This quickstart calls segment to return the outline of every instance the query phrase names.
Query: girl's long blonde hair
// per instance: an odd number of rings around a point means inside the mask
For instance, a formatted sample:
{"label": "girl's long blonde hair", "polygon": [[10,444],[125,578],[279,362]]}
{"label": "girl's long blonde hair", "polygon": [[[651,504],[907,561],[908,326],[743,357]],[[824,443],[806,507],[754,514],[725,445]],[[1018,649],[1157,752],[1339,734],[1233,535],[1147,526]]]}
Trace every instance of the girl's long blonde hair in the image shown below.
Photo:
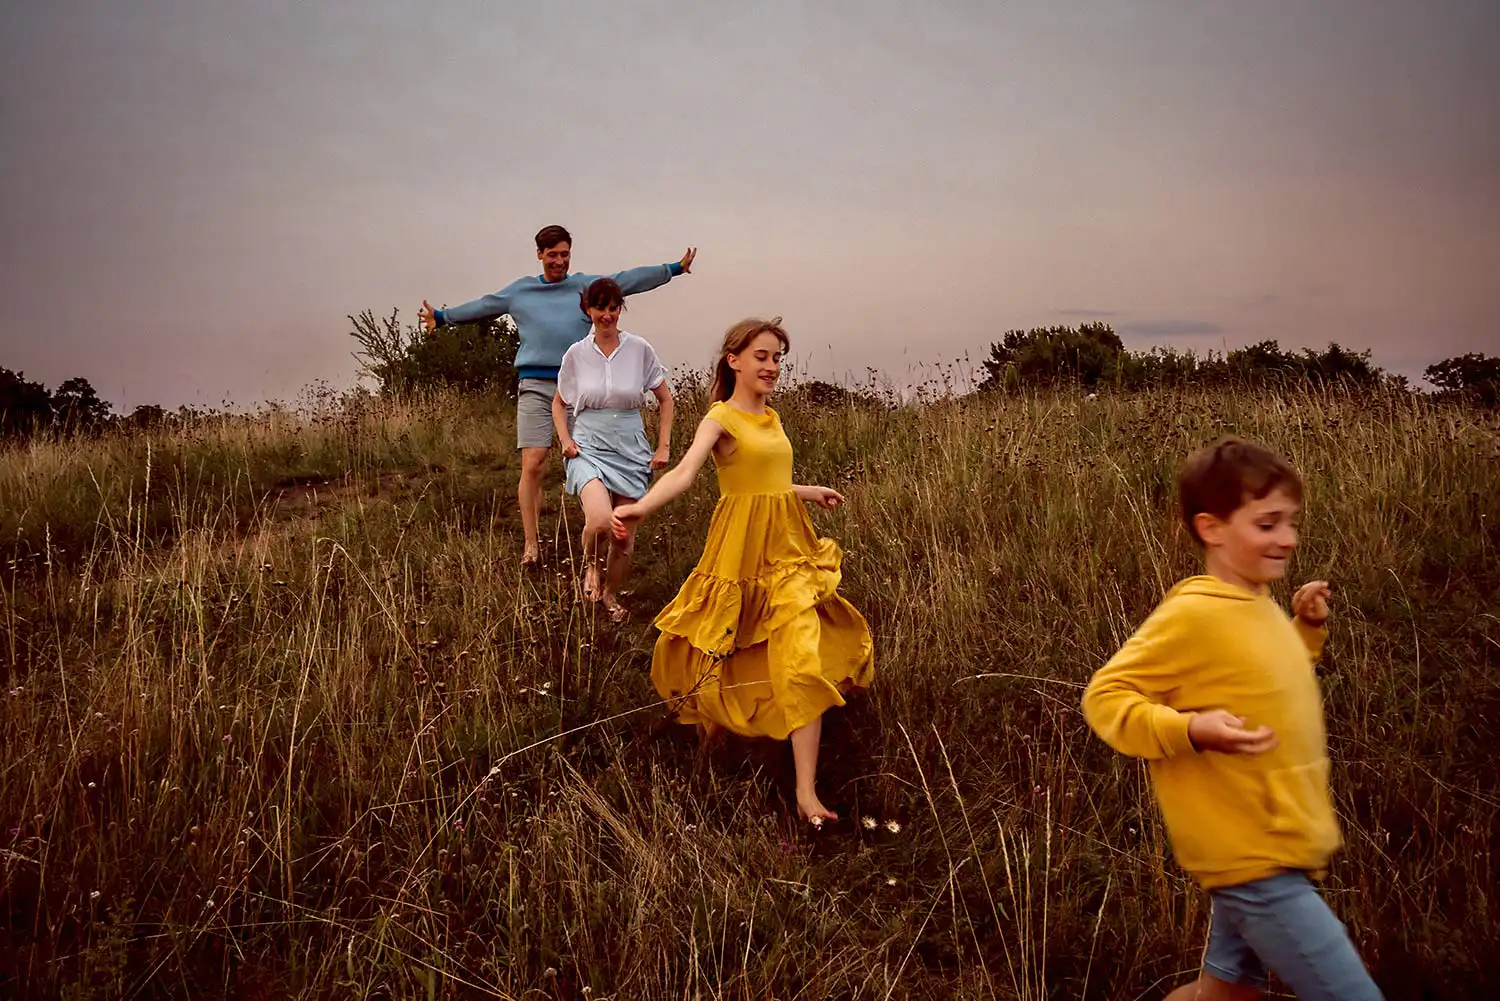
{"label": "girl's long blonde hair", "polygon": [[745,351],[754,340],[763,333],[772,333],[780,342],[783,353],[789,350],[789,337],[781,325],[782,317],[776,317],[771,319],[749,318],[741,321],[730,327],[726,333],[715,365],[713,379],[710,389],[710,402],[719,402],[728,400],[735,390],[735,373],[726,359],[731,355],[737,355]]}

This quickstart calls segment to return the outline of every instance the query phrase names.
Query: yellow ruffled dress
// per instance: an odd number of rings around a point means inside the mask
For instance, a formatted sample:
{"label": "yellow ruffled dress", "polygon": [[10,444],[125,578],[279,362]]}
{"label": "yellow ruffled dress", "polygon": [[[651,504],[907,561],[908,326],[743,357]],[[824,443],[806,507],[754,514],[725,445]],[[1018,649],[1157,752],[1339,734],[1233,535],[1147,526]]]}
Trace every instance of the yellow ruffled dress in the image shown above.
{"label": "yellow ruffled dress", "polygon": [[873,642],[866,619],[836,591],[841,579],[841,550],[835,541],[818,537],[802,501],[792,491],[793,450],[774,409],[756,416],[719,401],[705,414],[733,437],[737,447],[727,460],[714,455],[721,494],[701,559],[673,601],[654,619],[660,634],[654,649],[652,679],[659,694],[672,702],[681,723],[710,723],[746,736],[785,739],[792,731],[819,718],[828,707],[845,704],[844,692],[869,686],[874,674]]}

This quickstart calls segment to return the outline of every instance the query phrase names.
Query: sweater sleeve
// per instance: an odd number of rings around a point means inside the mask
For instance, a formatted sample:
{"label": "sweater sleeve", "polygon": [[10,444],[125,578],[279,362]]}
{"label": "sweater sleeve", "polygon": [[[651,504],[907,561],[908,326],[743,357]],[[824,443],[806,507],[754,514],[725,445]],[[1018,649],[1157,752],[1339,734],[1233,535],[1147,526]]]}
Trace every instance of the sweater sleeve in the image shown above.
{"label": "sweater sleeve", "polygon": [[511,308],[510,285],[501,290],[463,304],[435,311],[435,318],[440,326],[480,322],[494,319],[507,314]]}
{"label": "sweater sleeve", "polygon": [[1196,753],[1187,735],[1191,715],[1172,708],[1167,702],[1180,685],[1190,647],[1189,631],[1170,603],[1161,605],[1123,646],[1091,679],[1081,700],[1085,718],[1098,736],[1118,752],[1137,758],[1160,759]]}
{"label": "sweater sleeve", "polygon": [[646,292],[664,285],[673,277],[681,272],[680,265],[674,262],[670,264],[664,264],[645,266],[624,270],[611,276],[619,285],[625,296]]}

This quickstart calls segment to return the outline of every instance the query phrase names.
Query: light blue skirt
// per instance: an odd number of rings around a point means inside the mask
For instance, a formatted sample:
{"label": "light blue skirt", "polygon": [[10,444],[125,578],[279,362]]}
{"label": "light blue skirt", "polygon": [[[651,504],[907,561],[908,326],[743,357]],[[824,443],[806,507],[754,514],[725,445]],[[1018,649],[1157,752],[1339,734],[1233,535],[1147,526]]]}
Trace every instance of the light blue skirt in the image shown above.
{"label": "light blue skirt", "polygon": [[574,417],[572,435],[580,454],[566,461],[566,491],[577,496],[588,482],[597,478],[614,495],[635,499],[643,498],[651,482],[650,461],[654,453],[646,438],[643,420],[638,410],[585,410]]}

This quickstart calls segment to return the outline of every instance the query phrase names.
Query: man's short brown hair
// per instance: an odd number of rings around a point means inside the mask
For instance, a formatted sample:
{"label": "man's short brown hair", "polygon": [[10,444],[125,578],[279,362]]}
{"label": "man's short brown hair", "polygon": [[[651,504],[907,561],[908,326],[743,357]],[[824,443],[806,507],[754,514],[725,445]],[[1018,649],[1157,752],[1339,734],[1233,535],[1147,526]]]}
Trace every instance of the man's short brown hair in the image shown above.
{"label": "man's short brown hair", "polygon": [[561,225],[550,225],[541,229],[535,236],[537,251],[542,252],[561,243],[567,243],[571,247],[572,239],[568,230]]}
{"label": "man's short brown hair", "polygon": [[1182,517],[1191,536],[1201,547],[1203,543],[1194,523],[1197,514],[1208,513],[1224,521],[1249,500],[1260,500],[1278,488],[1284,490],[1300,503],[1303,491],[1302,477],[1286,459],[1260,444],[1233,436],[1226,436],[1198,449],[1185,460],[1179,472],[1178,483]]}

